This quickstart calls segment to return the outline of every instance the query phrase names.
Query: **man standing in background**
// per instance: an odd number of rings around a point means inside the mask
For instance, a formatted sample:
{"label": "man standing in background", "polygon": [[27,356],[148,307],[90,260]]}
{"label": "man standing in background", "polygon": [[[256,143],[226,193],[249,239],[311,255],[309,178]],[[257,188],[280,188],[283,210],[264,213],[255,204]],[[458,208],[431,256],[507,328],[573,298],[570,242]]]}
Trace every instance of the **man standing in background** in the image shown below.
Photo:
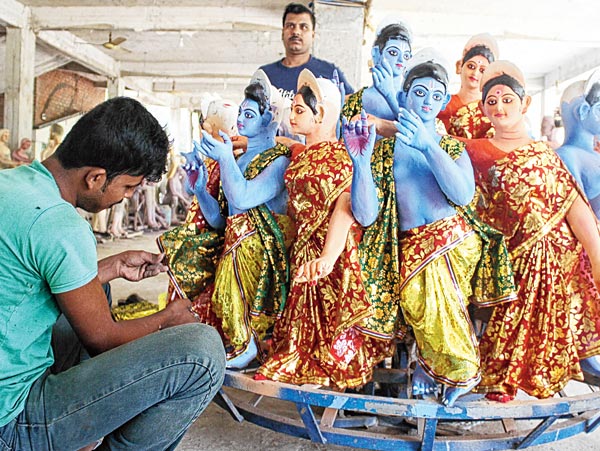
{"label": "man standing in background", "polygon": [[327,61],[319,59],[311,55],[311,50],[315,34],[316,19],[314,13],[307,7],[299,3],[290,3],[286,6],[283,16],[282,40],[285,48],[285,58],[260,67],[267,75],[272,85],[278,88],[283,97],[291,100],[296,92],[297,80],[300,73],[303,69],[307,68],[317,77],[332,79],[334,70],[337,70],[340,82],[344,83],[346,95],[354,91],[339,68]]}

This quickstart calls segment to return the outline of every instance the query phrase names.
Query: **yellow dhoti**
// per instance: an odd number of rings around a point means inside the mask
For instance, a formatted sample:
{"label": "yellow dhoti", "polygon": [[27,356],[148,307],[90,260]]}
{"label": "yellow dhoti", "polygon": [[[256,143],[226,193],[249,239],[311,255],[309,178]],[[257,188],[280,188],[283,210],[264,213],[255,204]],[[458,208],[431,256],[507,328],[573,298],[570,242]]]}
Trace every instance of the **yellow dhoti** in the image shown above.
{"label": "yellow dhoti", "polygon": [[[261,278],[268,277],[270,260],[264,256],[268,251],[265,247],[260,234],[253,224],[248,214],[237,214],[227,218],[225,238],[225,247],[216,272],[215,281],[215,289],[212,299],[212,308],[221,321],[223,332],[227,335],[231,348],[228,353],[229,360],[245,351],[251,338],[251,334],[255,334],[257,341],[263,338],[267,330],[281,313],[283,307],[282,303],[270,298],[268,306],[257,293],[261,284]],[[288,217],[276,215],[277,222],[286,238],[290,237],[293,232],[292,224]]]}
{"label": "yellow dhoti", "polygon": [[460,387],[472,385],[480,379],[478,344],[467,310],[468,299],[472,292],[471,280],[481,255],[481,240],[460,216],[456,215],[402,233],[401,238],[402,263],[401,268],[401,307],[407,324],[411,326],[417,343],[420,363],[424,371],[438,382],[450,386]]}

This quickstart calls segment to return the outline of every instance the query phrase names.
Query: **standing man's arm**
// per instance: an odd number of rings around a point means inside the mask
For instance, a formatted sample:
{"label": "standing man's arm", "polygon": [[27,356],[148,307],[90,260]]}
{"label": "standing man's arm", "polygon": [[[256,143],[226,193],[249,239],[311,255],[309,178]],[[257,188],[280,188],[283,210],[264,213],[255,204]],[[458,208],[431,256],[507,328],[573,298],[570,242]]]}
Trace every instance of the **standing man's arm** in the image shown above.
{"label": "standing man's arm", "polygon": [[345,93],[346,95],[354,93],[354,89],[348,81],[344,74],[340,69],[336,67],[336,68],[340,82],[344,83],[345,89]]}

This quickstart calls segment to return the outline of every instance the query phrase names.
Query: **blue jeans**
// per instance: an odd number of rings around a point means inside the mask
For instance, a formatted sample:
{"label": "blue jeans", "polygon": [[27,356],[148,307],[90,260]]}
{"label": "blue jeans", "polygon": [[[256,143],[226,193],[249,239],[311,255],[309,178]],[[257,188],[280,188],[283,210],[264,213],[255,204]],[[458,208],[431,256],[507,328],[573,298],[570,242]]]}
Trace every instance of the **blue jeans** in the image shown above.
{"label": "blue jeans", "polygon": [[225,353],[220,336],[212,327],[201,324],[188,324],[159,331],[91,358],[63,371],[69,365],[68,359],[79,359],[77,346],[67,347],[67,352],[57,356],[55,365],[33,384],[25,407],[18,417],[0,429],[0,451],[42,451],[62,451],[77,450],[105,436],[98,450],[173,450],[188,429],[206,407],[222,385],[225,367]]}

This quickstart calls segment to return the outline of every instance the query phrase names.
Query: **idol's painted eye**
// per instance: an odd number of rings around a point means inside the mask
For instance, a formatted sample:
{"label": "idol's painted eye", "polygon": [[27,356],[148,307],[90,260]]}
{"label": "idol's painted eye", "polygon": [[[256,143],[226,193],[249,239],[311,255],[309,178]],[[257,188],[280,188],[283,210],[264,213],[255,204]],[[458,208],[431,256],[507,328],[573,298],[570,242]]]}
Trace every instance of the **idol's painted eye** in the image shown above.
{"label": "idol's painted eye", "polygon": [[405,52],[403,55],[403,59],[406,61],[410,59],[412,56],[411,52]]}
{"label": "idol's painted eye", "polygon": [[438,102],[442,100],[443,96],[439,93],[434,93],[433,95],[433,99]]}
{"label": "idol's painted eye", "polygon": [[488,98],[486,101],[486,105],[487,104],[491,106],[496,105],[496,99],[492,98]]}
{"label": "idol's painted eye", "polygon": [[416,89],[413,91],[416,96],[420,97],[424,97],[426,94],[424,90],[420,89]]}
{"label": "idol's painted eye", "polygon": [[389,49],[387,53],[393,57],[397,57],[399,53],[396,49]]}

